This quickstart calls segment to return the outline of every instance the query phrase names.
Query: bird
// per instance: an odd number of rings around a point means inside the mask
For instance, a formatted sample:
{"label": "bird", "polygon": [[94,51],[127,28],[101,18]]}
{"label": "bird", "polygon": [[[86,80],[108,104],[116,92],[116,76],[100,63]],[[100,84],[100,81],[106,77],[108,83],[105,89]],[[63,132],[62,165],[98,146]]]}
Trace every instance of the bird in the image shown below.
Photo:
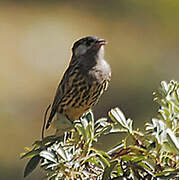
{"label": "bird", "polygon": [[67,118],[72,124],[76,120],[80,119],[81,116],[92,108],[99,100],[104,91],[107,90],[111,77],[111,70],[110,66],[104,58],[104,47],[107,43],[107,41],[94,36],[86,36],[88,37],[83,37],[74,43],[72,49],[72,54],[71,59],[67,68],[62,77],[55,94],[46,126],[46,129],[48,129],[53,119],[56,114],[60,114]]}

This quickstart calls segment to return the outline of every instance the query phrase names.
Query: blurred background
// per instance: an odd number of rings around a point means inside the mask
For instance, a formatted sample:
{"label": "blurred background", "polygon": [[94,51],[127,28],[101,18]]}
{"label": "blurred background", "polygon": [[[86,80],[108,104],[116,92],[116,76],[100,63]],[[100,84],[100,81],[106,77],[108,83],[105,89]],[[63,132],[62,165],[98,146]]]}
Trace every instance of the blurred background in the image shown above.
{"label": "blurred background", "polygon": [[[43,115],[46,107],[52,100],[59,80],[70,59],[72,43],[83,36],[90,35],[94,35],[106,39],[109,43],[105,48],[106,52],[105,56],[112,68],[112,79],[109,89],[103,96],[98,104],[94,109],[95,117],[97,118],[107,116],[107,112],[112,108],[117,106],[121,108],[125,115],[133,119],[136,127],[144,128],[144,123],[156,115],[156,106],[152,101],[152,92],[157,89],[161,80],[179,80],[179,0],[152,0],[148,1],[134,0],[112,0],[108,1],[98,0],[92,0],[84,1],[76,0],[40,1],[0,0],[0,7],[0,82],[1,86],[0,101],[0,138],[1,142],[0,155],[0,179],[4,180],[15,179],[19,180],[23,179],[23,172],[27,159],[23,160],[19,160],[19,154],[24,151],[24,146],[29,146],[36,140],[40,138],[40,134]],[[99,143],[98,148],[107,148],[117,142],[118,137],[103,137]],[[41,170],[37,170],[25,179],[29,180],[43,179],[44,175]]]}

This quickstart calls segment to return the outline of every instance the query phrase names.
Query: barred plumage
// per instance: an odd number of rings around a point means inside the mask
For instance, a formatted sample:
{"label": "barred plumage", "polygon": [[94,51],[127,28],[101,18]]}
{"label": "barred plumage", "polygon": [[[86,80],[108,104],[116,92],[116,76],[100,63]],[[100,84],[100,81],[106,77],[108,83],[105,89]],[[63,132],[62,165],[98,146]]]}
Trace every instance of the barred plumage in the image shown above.
{"label": "barred plumage", "polygon": [[110,80],[111,74],[110,66],[108,64],[104,59],[104,51],[103,47],[106,43],[106,41],[102,39],[98,39],[97,37],[90,37],[90,36],[81,39],[75,43],[72,49],[72,58],[68,67],[64,74],[62,79],[57,89],[55,97],[52,106],[50,115],[47,123],[46,128],[48,128],[54,116],[57,112],[62,114],[67,117],[71,121],[79,119],[84,113],[95,105],[98,101],[103,92],[107,89]]}

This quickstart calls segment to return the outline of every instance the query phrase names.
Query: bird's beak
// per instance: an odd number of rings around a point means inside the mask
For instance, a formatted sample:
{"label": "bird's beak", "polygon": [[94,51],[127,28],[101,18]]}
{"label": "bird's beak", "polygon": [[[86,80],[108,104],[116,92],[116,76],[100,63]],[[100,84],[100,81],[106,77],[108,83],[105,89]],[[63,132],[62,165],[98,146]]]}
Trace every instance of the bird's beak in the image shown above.
{"label": "bird's beak", "polygon": [[97,44],[100,46],[108,44],[107,43],[107,41],[103,39],[99,39],[97,42]]}

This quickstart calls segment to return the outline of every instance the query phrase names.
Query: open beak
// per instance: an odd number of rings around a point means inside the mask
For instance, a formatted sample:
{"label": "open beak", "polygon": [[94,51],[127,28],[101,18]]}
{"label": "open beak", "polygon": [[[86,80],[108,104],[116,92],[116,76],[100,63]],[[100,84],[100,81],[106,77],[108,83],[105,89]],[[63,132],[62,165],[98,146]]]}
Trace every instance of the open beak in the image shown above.
{"label": "open beak", "polygon": [[97,42],[97,44],[100,46],[108,44],[107,43],[107,41],[103,39],[99,39]]}

